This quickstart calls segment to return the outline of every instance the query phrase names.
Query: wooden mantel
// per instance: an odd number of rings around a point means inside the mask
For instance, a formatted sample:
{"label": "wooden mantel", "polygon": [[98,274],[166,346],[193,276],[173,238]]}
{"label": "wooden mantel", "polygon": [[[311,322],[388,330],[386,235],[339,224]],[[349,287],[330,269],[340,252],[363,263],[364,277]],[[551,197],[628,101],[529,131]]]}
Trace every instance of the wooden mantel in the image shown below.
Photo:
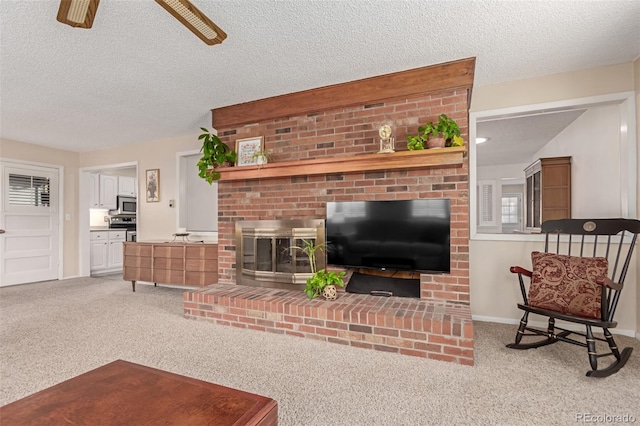
{"label": "wooden mantel", "polygon": [[314,113],[357,105],[373,104],[403,97],[429,94],[453,90],[467,90],[468,104],[470,103],[475,67],[475,57],[445,63],[362,79],[354,81],[297,92],[214,109],[212,109],[212,126],[219,130],[237,126]]}
{"label": "wooden mantel", "polygon": [[353,172],[384,170],[407,169],[430,167],[456,166],[462,164],[466,151],[466,147],[451,147],[416,151],[404,151],[387,154],[363,154],[354,156],[326,158],[297,161],[271,163],[261,166],[243,166],[218,169],[221,174],[220,181],[232,181],[312,175],[320,175]]}

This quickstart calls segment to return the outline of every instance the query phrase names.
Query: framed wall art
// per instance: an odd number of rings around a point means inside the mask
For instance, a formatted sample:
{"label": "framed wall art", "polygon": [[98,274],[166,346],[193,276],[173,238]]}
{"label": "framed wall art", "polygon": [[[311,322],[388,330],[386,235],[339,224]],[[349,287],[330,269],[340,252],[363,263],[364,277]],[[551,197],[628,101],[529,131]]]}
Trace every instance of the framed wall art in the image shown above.
{"label": "framed wall art", "polygon": [[236,145],[235,149],[237,154],[236,166],[257,165],[258,164],[257,159],[254,155],[257,152],[261,152],[264,150],[263,145],[263,135],[258,137],[240,139],[236,140]]}
{"label": "framed wall art", "polygon": [[158,202],[159,200],[160,185],[159,176],[159,169],[150,169],[146,171],[146,202]]}

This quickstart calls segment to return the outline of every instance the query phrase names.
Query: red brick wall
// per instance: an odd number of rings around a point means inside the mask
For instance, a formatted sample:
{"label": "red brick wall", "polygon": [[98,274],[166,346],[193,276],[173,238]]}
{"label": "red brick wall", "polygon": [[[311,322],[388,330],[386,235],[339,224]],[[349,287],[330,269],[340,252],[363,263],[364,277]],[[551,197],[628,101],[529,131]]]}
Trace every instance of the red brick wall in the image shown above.
{"label": "red brick wall", "polygon": [[[469,277],[468,252],[469,244],[468,159],[462,165],[408,170],[381,171],[223,182],[219,182],[219,283],[235,283],[235,222],[239,220],[294,219],[325,219],[327,201],[382,200],[428,198],[450,198],[452,211],[451,236],[451,273],[443,275],[421,274],[421,298],[469,303]],[[396,150],[406,150],[406,136],[416,134],[418,127],[428,121],[436,121],[439,114],[445,113],[458,122],[464,139],[468,140],[467,90],[461,90],[336,110],[238,127],[231,129],[218,129],[218,136],[232,147],[237,139],[264,135],[265,148],[271,152],[269,163],[317,158],[347,156],[377,152],[379,148],[378,129],[383,122],[392,122],[396,139]]]}

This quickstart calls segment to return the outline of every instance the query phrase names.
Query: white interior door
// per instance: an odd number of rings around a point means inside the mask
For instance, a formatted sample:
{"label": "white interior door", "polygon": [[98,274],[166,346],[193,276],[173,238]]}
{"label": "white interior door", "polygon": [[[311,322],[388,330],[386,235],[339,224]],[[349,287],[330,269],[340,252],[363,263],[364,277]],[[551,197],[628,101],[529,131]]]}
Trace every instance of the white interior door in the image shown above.
{"label": "white interior door", "polygon": [[1,163],[0,186],[2,193],[0,200],[0,227],[4,232],[0,232],[0,286],[58,279],[59,258],[58,169],[36,166],[6,163]]}

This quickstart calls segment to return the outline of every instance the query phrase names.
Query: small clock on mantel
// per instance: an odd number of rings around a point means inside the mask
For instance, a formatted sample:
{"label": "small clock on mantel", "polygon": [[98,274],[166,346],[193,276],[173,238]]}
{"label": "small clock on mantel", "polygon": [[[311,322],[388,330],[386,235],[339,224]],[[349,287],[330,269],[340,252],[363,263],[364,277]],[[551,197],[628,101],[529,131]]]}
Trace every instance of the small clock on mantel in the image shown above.
{"label": "small clock on mantel", "polygon": [[395,139],[392,135],[392,128],[390,124],[384,124],[379,127],[380,144],[380,148],[379,153],[391,153],[395,152]]}

